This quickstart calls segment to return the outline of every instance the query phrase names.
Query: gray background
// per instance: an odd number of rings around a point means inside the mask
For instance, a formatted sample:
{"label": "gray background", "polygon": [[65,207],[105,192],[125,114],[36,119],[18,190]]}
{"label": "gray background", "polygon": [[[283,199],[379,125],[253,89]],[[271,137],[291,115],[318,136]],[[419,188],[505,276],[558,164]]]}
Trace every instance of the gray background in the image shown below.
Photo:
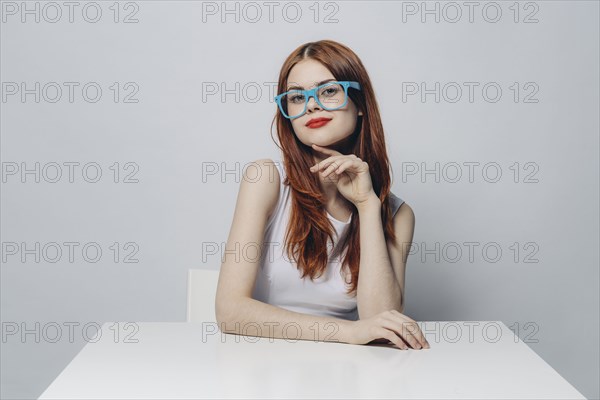
{"label": "gray background", "polygon": [[[83,101],[80,90],[71,104],[66,97],[55,103],[11,96],[1,103],[1,156],[4,169],[24,161],[29,168],[67,162],[99,163],[103,176],[96,184],[84,181],[79,168],[72,184],[64,174],[58,183],[7,175],[1,190],[2,243],[34,243],[97,242],[104,254],[98,263],[84,261],[79,250],[72,264],[64,257],[56,263],[6,254],[1,270],[1,322],[44,326],[50,323],[80,322],[72,344],[65,335],[55,343],[33,337],[8,336],[2,344],[2,397],[27,398],[38,397],[84,345],[81,325],[109,321],[185,321],[186,277],[188,268],[220,268],[220,254],[206,254],[213,242],[223,247],[230,227],[243,167],[256,159],[280,157],[268,131],[275,108],[267,84],[275,81],[284,58],[301,43],[328,38],[347,44],[361,57],[372,79],[381,111],[394,175],[393,191],[413,207],[417,220],[414,241],[421,249],[408,258],[405,313],[416,320],[500,320],[513,329],[530,347],[588,398],[599,398],[598,298],[599,42],[597,1],[542,1],[519,4],[519,22],[513,22],[512,2],[497,2],[503,13],[495,24],[482,19],[482,1],[470,23],[466,14],[456,24],[444,19],[421,21],[419,14],[402,21],[404,3],[362,1],[321,3],[318,23],[307,3],[299,2],[303,15],[297,23],[286,22],[278,5],[272,24],[266,14],[257,22],[212,16],[203,24],[201,2],[140,1],[135,23],[113,23],[110,2],[99,2],[104,15],[97,24],[83,21],[80,6],[72,24],[65,15],[57,24],[6,15],[1,28],[1,81],[23,83],[97,82],[104,91],[98,103]],[[411,96],[402,101],[402,82],[436,84],[479,82],[473,102],[468,101],[466,90],[458,102]],[[249,91],[239,99],[202,95],[205,82],[262,86],[262,92]],[[437,182],[432,175],[402,177],[402,169],[415,163],[421,168],[449,167]],[[136,82],[138,103],[114,102],[109,87],[119,81],[121,94],[132,92],[123,85]],[[504,91],[498,102],[483,100],[481,86],[495,81]],[[126,242],[136,242],[138,263],[123,263]],[[123,183],[126,162],[136,163],[138,183]],[[498,260],[483,257],[481,248],[494,243],[503,250]],[[524,103],[527,81],[537,84],[536,103]],[[482,165],[500,165],[502,177],[493,184],[494,170],[482,177]],[[238,173],[201,176],[212,164]],[[115,184],[110,166],[119,161],[120,181]],[[116,241],[122,249],[116,263],[109,247]],[[471,181],[465,162],[480,162]],[[463,167],[459,182],[452,182],[454,163]],[[478,242],[473,258],[469,260],[467,242]],[[517,103],[510,88],[516,81],[521,89]],[[324,16],[335,11],[336,23],[323,23]],[[522,23],[525,16],[535,11],[536,23]],[[515,183],[513,163],[518,162],[519,175]],[[457,261],[455,243],[463,253]],[[537,182],[525,182],[530,172]],[[134,9],[121,9],[121,17]]]}

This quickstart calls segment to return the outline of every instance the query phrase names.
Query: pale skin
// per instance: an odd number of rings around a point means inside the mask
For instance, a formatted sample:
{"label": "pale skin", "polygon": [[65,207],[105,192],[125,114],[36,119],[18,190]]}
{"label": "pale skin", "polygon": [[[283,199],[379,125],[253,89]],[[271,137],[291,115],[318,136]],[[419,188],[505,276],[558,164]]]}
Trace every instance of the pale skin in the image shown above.
{"label": "pale skin", "polygon": [[[232,224],[220,273],[216,299],[216,313],[218,322],[223,332],[269,337],[342,342],[352,344],[362,344],[384,340],[401,349],[416,349],[429,348],[429,344],[415,321],[402,313],[404,306],[404,279],[409,245],[412,241],[416,217],[408,204],[404,203],[392,218],[397,243],[386,242],[380,212],[382,205],[373,188],[368,164],[349,152],[348,140],[356,126],[357,116],[362,114],[350,99],[342,109],[330,111],[324,110],[311,98],[308,103],[306,114],[291,121],[294,131],[300,141],[312,149],[315,164],[308,173],[317,173],[327,202],[326,209],[334,218],[343,221],[349,220],[352,205],[358,210],[360,221],[360,271],[357,292],[358,322],[294,312],[256,300],[251,297],[259,266],[257,257],[247,261],[235,254],[235,250],[254,243],[257,248],[263,248],[263,236],[267,220],[274,211],[279,196],[280,176],[271,159],[256,160],[261,171],[259,180],[255,170],[247,176],[245,171],[240,187]],[[288,83],[308,89],[317,86],[320,81],[334,78],[330,71],[317,61],[308,59],[296,64],[288,76]],[[306,126],[307,121],[318,117],[332,118],[326,125],[313,129]],[[290,324],[299,326],[299,330],[284,330]],[[243,327],[260,325],[263,331]]]}

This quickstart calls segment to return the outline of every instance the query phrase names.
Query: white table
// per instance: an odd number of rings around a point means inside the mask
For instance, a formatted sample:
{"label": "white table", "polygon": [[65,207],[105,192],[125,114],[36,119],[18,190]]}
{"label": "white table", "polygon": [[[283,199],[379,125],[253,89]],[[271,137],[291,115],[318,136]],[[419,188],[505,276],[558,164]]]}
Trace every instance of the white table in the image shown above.
{"label": "white table", "polygon": [[[386,345],[353,345],[341,343],[263,338],[224,334],[217,330],[217,323],[134,323],[140,330],[129,339],[137,339],[138,343],[126,343],[124,334],[133,332],[132,327],[125,331],[123,324],[105,323],[96,343],[90,341],[45,391],[39,399],[212,398],[365,398],[486,398],[586,399],[500,321],[442,322],[418,322],[432,348],[423,350],[402,350]],[[120,331],[120,336],[115,339],[114,331]]]}

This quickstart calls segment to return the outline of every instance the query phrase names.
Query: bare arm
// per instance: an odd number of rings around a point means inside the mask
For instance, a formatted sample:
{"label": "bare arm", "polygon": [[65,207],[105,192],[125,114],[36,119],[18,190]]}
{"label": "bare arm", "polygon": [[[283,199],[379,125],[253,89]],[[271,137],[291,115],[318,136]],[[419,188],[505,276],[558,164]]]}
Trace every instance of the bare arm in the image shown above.
{"label": "bare arm", "polygon": [[394,229],[397,239],[396,245],[386,244],[384,236],[381,214],[381,202],[377,197],[373,197],[372,201],[368,201],[358,208],[360,219],[360,270],[357,291],[357,302],[360,319],[367,318],[387,310],[396,310],[401,313],[404,307],[404,273],[407,259],[406,244],[412,241],[414,229],[414,214],[409,206],[405,204],[400,208],[394,217]]}
{"label": "bare arm", "polygon": [[219,320],[218,324],[222,332],[251,336],[278,338],[290,340],[305,340],[352,343],[350,332],[352,321],[335,318],[324,317],[294,312],[250,298],[245,297],[237,300],[236,312],[228,318]]}
{"label": "bare arm", "polygon": [[[323,317],[294,312],[256,300],[251,297],[259,267],[260,254],[251,258],[245,259],[246,249],[251,248],[266,250],[264,243],[264,233],[268,219],[276,206],[279,194],[280,176],[272,160],[262,159],[246,169],[241,183],[233,220],[225,251],[225,257],[221,267],[216,297],[216,313],[217,321],[222,332],[253,336],[306,340],[329,341],[351,343],[351,321],[335,318]],[[260,166],[261,171],[257,174],[256,165]]]}

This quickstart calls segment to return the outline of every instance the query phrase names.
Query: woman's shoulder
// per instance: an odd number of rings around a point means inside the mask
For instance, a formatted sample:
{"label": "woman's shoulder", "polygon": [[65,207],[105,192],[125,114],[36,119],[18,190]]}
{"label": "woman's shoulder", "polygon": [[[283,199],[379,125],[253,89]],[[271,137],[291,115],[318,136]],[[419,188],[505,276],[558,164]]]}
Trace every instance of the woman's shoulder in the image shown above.
{"label": "woman's shoulder", "polygon": [[257,203],[261,203],[269,218],[271,216],[277,205],[280,193],[280,182],[281,180],[279,164],[277,161],[270,158],[263,158],[252,161],[246,165],[243,172],[241,192],[245,192],[250,195],[242,197],[253,197]]}

